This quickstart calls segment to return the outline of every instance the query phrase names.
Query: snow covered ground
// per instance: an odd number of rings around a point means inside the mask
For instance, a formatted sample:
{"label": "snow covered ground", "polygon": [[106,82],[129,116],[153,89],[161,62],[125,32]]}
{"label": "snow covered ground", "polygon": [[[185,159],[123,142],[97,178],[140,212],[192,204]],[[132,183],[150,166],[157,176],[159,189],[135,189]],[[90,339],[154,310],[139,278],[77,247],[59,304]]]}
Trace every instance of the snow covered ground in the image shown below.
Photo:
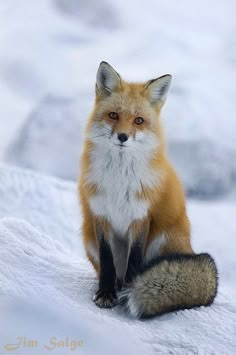
{"label": "snow covered ground", "polygon": [[[193,243],[197,251],[210,251],[217,261],[220,273],[220,285],[217,299],[212,307],[169,314],[152,320],[140,321],[130,319],[120,306],[110,310],[98,309],[91,300],[97,286],[97,282],[94,272],[85,257],[82,246],[79,232],[80,222],[76,196],[76,185],[74,184],[20,170],[2,165],[0,169],[0,291],[3,311],[0,323],[0,338],[3,344],[15,344],[17,336],[26,336],[39,341],[38,353],[42,352],[43,345],[50,343],[51,337],[55,336],[59,339],[68,336],[71,340],[75,338],[83,341],[82,347],[77,349],[77,354],[121,354],[233,354],[236,344],[236,303],[229,296],[233,282],[233,271],[228,276],[228,271],[235,269],[235,260],[232,248],[224,246],[230,244],[235,236],[235,228],[232,217],[236,212],[236,207],[221,202],[210,205],[200,202],[190,202],[188,206],[193,226]],[[69,349],[59,349],[61,355],[70,353]],[[217,224],[212,223],[212,219],[217,220]],[[19,354],[24,354],[24,347]]]}
{"label": "snow covered ground", "polygon": [[[44,344],[48,343],[50,337],[80,339],[84,344],[74,352],[85,354],[234,354],[236,346],[236,287],[235,282],[236,216],[236,123],[234,112],[236,93],[234,84],[236,59],[235,20],[236,5],[234,0],[218,1],[214,0],[204,1],[184,0],[163,2],[159,0],[116,2],[109,0],[43,0],[36,2],[28,0],[0,1],[0,162],[0,199],[0,309],[0,347],[17,342],[17,335],[37,339],[40,344],[33,353],[45,353]],[[109,61],[127,80],[146,80],[168,72],[173,73],[173,85],[163,115],[168,141],[168,152],[183,180],[188,195],[196,199],[188,199],[188,210],[192,226],[192,241],[196,252],[207,251],[216,259],[220,277],[219,293],[213,307],[174,313],[144,322],[132,320],[118,307],[113,310],[98,310],[91,300],[96,287],[95,275],[84,255],[80,237],[80,214],[77,201],[75,180],[78,173],[78,163],[85,120],[91,109],[96,71],[101,60]],[[56,348],[58,354],[69,354],[72,350]],[[24,355],[27,349],[23,348],[16,352]],[[9,163],[20,168],[9,167]]]}

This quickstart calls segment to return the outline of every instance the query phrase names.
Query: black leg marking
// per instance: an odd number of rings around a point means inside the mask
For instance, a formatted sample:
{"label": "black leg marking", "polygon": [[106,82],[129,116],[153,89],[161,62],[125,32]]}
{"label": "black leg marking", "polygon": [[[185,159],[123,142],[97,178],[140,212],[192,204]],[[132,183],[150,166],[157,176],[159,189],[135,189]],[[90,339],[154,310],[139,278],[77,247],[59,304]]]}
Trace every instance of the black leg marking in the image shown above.
{"label": "black leg marking", "polygon": [[125,276],[127,271],[128,263],[130,252],[130,242],[128,234],[126,237],[122,237],[118,235],[114,235],[113,239],[111,241],[111,247],[113,258],[114,266],[116,271],[117,285],[118,290],[119,290],[123,287],[122,286],[125,281]]}
{"label": "black leg marking", "polygon": [[125,281],[128,283],[132,282],[133,278],[142,270],[143,262],[143,256],[142,247],[140,241],[136,241],[131,250],[129,259],[127,271]]}
{"label": "black leg marking", "polygon": [[112,253],[110,247],[103,237],[100,240],[100,270],[99,285],[99,289],[94,297],[94,301],[98,307],[105,308],[110,308],[116,305],[116,299],[115,286],[116,274],[114,266],[113,261]]}

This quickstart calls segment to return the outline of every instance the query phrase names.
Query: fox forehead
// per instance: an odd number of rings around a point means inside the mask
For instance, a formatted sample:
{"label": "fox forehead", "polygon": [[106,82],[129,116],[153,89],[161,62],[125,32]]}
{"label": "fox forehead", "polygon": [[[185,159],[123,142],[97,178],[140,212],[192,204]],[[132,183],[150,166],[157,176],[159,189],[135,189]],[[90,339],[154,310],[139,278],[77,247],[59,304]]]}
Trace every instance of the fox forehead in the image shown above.
{"label": "fox forehead", "polygon": [[102,112],[107,110],[121,112],[136,116],[142,113],[149,113],[153,110],[145,94],[144,89],[144,85],[142,84],[130,83],[122,82],[122,86],[121,86],[120,90],[114,92],[109,96],[105,98],[101,101],[97,102],[100,108]]}

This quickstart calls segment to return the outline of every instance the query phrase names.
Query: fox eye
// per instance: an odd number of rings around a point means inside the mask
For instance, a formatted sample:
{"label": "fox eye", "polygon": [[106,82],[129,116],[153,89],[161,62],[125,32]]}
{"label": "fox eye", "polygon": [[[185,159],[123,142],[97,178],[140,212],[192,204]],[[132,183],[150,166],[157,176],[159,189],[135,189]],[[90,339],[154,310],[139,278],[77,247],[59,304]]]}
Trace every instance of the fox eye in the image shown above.
{"label": "fox eye", "polygon": [[117,113],[115,112],[110,112],[109,115],[110,118],[114,120],[117,120],[119,117]]}
{"label": "fox eye", "polygon": [[145,120],[141,117],[136,117],[135,119],[135,123],[138,125],[142,124],[144,121]]}

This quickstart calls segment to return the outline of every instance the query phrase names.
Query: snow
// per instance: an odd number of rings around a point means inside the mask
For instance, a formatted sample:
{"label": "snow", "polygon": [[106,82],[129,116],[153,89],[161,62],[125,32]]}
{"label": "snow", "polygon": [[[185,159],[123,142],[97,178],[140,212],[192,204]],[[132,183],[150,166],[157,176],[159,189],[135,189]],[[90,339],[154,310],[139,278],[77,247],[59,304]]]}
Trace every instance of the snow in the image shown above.
{"label": "snow", "polygon": [[[224,250],[224,245],[231,243],[235,235],[235,227],[232,217],[236,211],[236,207],[221,202],[206,206],[204,202],[190,202],[188,206],[193,225],[193,243],[198,251],[207,249],[216,258],[220,273],[220,284],[219,293],[212,307],[176,312],[149,320],[141,321],[131,319],[120,306],[112,310],[98,309],[91,300],[97,286],[97,281],[94,273],[84,254],[79,233],[80,221],[76,197],[76,185],[28,171],[0,165],[0,240],[1,244],[0,255],[0,290],[3,307],[3,317],[0,321],[0,338],[4,340],[4,344],[12,343],[19,336],[27,335],[43,344],[47,344],[52,336],[61,337],[79,338],[83,341],[82,354],[118,354],[123,353],[136,354],[205,354],[209,353],[220,354],[233,354],[236,344],[236,303],[227,294],[228,282],[233,284],[233,271],[231,279],[225,280],[224,275],[235,267],[234,252],[229,248]],[[217,220],[217,224],[212,224],[213,217]],[[224,231],[224,239],[219,237]],[[228,253],[233,258],[227,258]],[[12,321],[16,326],[12,328]]]}
{"label": "snow", "polygon": [[[0,246],[0,341],[2,345],[16,342],[18,335],[40,340],[40,345],[33,353],[46,353],[43,344],[48,343],[50,337],[80,339],[84,342],[74,353],[93,354],[234,354],[236,346],[236,308],[235,263],[236,166],[235,73],[236,46],[235,35],[235,0],[207,1],[184,0],[164,2],[159,0],[116,2],[109,0],[43,0],[36,2],[28,0],[0,1]],[[85,257],[81,241],[80,225],[81,221],[75,181],[79,171],[78,163],[86,118],[91,110],[94,97],[94,85],[97,68],[101,60],[107,60],[127,80],[147,80],[166,73],[173,74],[173,85],[163,112],[163,118],[168,144],[168,153],[182,178],[188,196],[199,200],[188,199],[188,211],[192,227],[192,243],[196,252],[208,252],[215,258],[219,271],[219,292],[213,307],[182,311],[144,321],[132,320],[120,307],[110,310],[99,310],[91,300],[97,286],[95,274]],[[68,354],[73,350],[57,348],[57,354]],[[27,353],[23,347],[18,353]]]}
{"label": "snow", "polygon": [[[63,96],[46,96],[29,116],[25,122],[13,144],[9,146],[6,153],[7,161],[15,165],[22,166],[66,179],[76,180],[79,170],[79,158],[82,146],[84,125],[77,117],[77,112],[81,112],[80,104],[77,99]],[[59,157],[58,152],[63,152]],[[86,101],[86,97],[82,100]]]}

